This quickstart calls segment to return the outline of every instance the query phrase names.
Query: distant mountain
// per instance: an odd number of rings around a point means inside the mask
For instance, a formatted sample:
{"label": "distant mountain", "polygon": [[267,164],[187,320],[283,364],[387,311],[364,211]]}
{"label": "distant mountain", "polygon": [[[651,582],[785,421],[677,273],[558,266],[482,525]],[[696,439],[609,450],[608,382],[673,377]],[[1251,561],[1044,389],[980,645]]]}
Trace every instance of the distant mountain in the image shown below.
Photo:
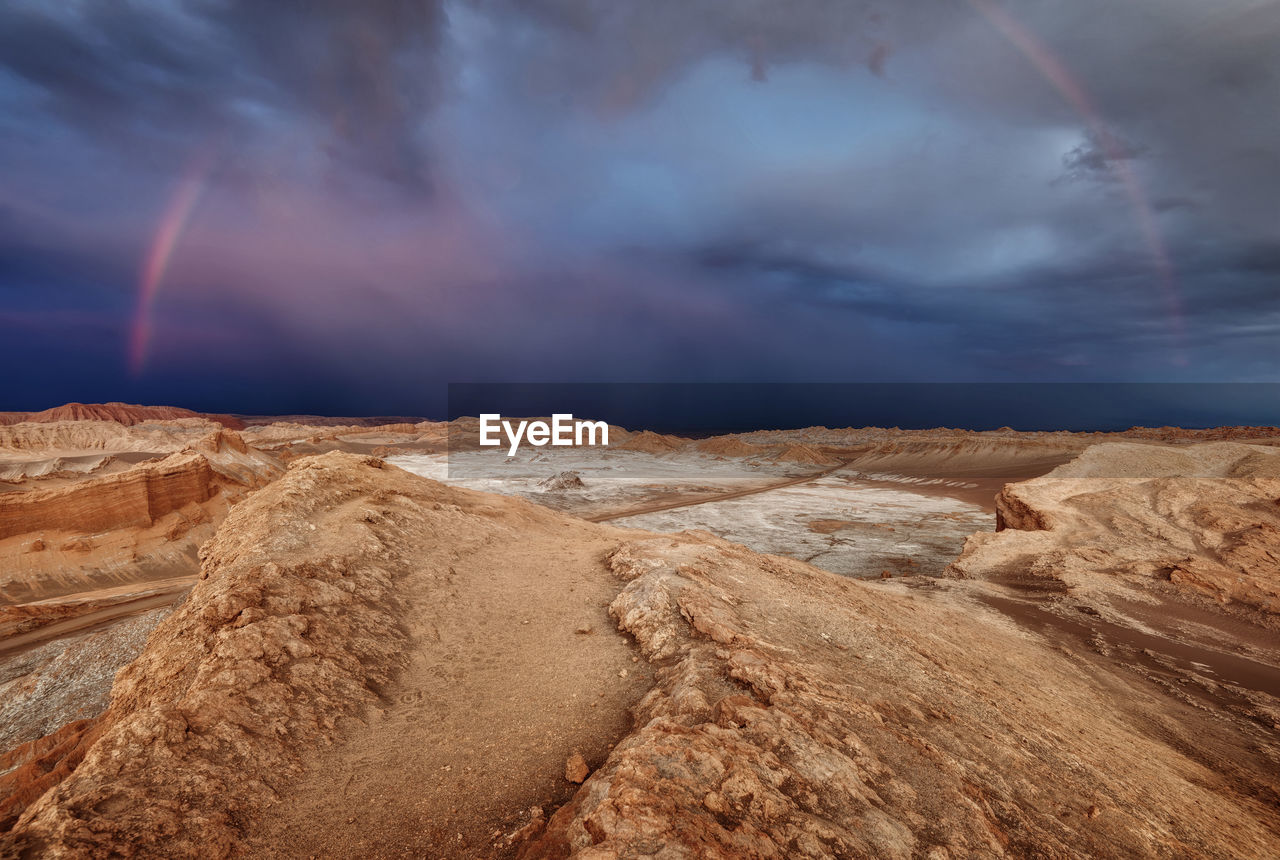
{"label": "distant mountain", "polygon": [[215,421],[230,429],[243,429],[246,425],[240,419],[230,415],[202,413],[179,407],[167,406],[150,406],[112,402],[101,404],[86,404],[73,402],[38,412],[12,412],[0,413],[0,424],[14,424],[22,422],[46,423],[60,421],[92,420],[111,421],[127,426],[156,421],[190,418],[199,418]]}
{"label": "distant mountain", "polygon": [[232,417],[243,421],[247,426],[257,426],[284,423],[326,427],[333,426],[377,427],[395,424],[416,424],[423,421],[434,420],[418,416],[372,416],[350,417],[292,414],[294,415],[256,415],[241,414]]}

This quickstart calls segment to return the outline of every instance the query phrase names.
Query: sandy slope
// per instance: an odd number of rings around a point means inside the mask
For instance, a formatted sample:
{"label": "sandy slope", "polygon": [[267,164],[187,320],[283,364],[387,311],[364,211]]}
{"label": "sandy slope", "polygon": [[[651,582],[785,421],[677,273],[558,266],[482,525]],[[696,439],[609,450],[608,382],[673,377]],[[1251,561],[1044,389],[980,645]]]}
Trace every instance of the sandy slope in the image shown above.
{"label": "sandy slope", "polygon": [[1075,461],[1039,479],[1008,486],[997,500],[1001,531],[972,536],[951,569],[968,593],[999,610],[1042,639],[1077,652],[1094,664],[1207,717],[1161,728],[1186,754],[1218,772],[1229,773],[1239,789],[1266,799],[1274,814],[1280,807],[1275,775],[1280,772],[1280,524],[1280,449],[1222,442],[1175,448],[1114,442],[1093,446]]}
{"label": "sandy slope", "polygon": [[[1228,759],[1196,756],[1195,738],[1213,744],[1212,716],[1036,635],[974,599],[964,582],[865,584],[699,534],[656,536],[591,524],[519,500],[445,487],[365,457],[331,454],[294,463],[286,476],[237,505],[203,554],[202,580],[117,680],[108,713],[61,744],[85,755],[75,772],[29,807],[5,843],[54,856],[96,856],[111,850],[205,857],[257,852],[362,856],[445,854],[608,857],[1029,856],[1274,856],[1280,852],[1274,773],[1262,733],[1249,739],[1261,764],[1241,780]],[[573,789],[564,779],[565,754],[580,747],[596,771],[544,828],[519,814],[526,803],[553,803]],[[57,766],[57,754],[32,752],[33,774]],[[508,841],[506,833],[528,820],[527,840]]]}
{"label": "sandy slope", "polygon": [[1095,445],[1074,461],[1040,478],[1004,489],[997,503],[1001,532],[974,536],[954,568],[959,574],[973,571],[986,578],[1014,570],[1043,585],[1055,583],[1079,589],[1115,590],[1133,587],[1194,595],[1217,604],[1259,610],[1263,619],[1280,615],[1280,448],[1222,442],[1179,448],[1121,443]]}
{"label": "sandy slope", "polygon": [[[341,746],[302,757],[308,773],[271,813],[251,842],[255,849],[278,856],[470,857],[485,852],[528,822],[528,809],[563,803],[575,786],[564,779],[565,761],[577,751],[594,767],[630,727],[629,710],[652,681],[649,667],[610,621],[605,608],[616,592],[603,559],[618,542],[612,530],[545,516],[535,507],[404,480],[401,492],[432,508],[424,531],[411,536],[413,565],[396,584],[405,599],[406,665],[366,725],[353,728]],[[405,791],[406,774],[413,774],[412,791]]]}

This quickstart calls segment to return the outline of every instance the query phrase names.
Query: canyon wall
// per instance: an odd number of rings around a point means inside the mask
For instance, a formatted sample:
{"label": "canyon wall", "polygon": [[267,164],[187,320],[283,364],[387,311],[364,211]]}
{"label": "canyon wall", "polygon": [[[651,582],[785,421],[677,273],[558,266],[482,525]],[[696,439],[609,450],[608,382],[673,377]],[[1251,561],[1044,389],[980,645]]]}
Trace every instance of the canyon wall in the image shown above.
{"label": "canyon wall", "polygon": [[206,502],[214,492],[210,462],[202,455],[190,453],[172,455],[158,462],[144,463],[122,473],[92,478],[58,489],[0,494],[0,540],[19,535],[49,531],[100,532],[123,528],[145,528],[159,518],[188,504]]}

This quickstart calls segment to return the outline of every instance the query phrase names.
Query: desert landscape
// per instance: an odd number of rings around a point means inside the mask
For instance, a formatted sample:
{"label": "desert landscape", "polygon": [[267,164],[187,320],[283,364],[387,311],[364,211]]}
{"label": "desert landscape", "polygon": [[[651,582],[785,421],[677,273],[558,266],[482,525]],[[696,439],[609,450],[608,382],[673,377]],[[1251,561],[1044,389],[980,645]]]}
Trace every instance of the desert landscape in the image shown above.
{"label": "desert landscape", "polygon": [[1280,430],[1140,428],[1118,433],[805,428],[692,439],[613,427],[607,448],[525,449],[513,457],[467,444],[475,423],[207,415],[160,407],[73,404],[39,414],[5,414],[0,440],[0,857],[323,857],[1263,857],[1280,855]]}
{"label": "desert landscape", "polygon": [[0,860],[135,858],[598,860],[1280,859],[1280,0],[671,0],[0,0]]}

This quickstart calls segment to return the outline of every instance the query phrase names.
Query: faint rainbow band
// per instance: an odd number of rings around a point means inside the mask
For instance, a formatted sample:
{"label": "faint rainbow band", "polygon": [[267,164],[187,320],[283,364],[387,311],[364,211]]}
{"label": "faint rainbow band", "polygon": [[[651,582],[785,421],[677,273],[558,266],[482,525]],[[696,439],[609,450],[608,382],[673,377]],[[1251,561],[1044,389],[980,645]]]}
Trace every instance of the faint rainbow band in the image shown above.
{"label": "faint rainbow band", "polygon": [[145,367],[153,332],[152,313],[158,293],[182,235],[207,186],[214,161],[212,155],[204,154],[195,158],[179,182],[163,213],[143,264],[139,287],[138,303],[132,324],[129,345],[129,368],[136,377]]}
{"label": "faint rainbow band", "polygon": [[[1063,61],[1038,37],[992,0],[968,0],[971,6],[1024,55],[1083,118],[1123,187],[1136,214],[1139,227],[1150,254],[1176,335],[1181,340],[1183,324],[1182,305],[1173,268],[1150,203],[1119,142],[1106,125],[1082,84],[1072,75]],[[130,337],[129,366],[136,376],[144,370],[153,332],[152,315],[154,303],[179,241],[206,188],[213,163],[213,157],[206,155],[196,158],[179,183],[162,217],[144,262],[138,301]]]}
{"label": "faint rainbow band", "polygon": [[1102,149],[1109,165],[1120,182],[1135,212],[1139,228],[1149,252],[1178,344],[1177,363],[1186,361],[1180,353],[1184,326],[1182,305],[1174,269],[1159,229],[1155,215],[1139,180],[1129,163],[1125,149],[1110,131],[1083,85],[1071,73],[1065,63],[1034,33],[1021,24],[992,0],[968,0],[971,6],[977,11],[1020,52],[1084,119],[1094,139]]}

